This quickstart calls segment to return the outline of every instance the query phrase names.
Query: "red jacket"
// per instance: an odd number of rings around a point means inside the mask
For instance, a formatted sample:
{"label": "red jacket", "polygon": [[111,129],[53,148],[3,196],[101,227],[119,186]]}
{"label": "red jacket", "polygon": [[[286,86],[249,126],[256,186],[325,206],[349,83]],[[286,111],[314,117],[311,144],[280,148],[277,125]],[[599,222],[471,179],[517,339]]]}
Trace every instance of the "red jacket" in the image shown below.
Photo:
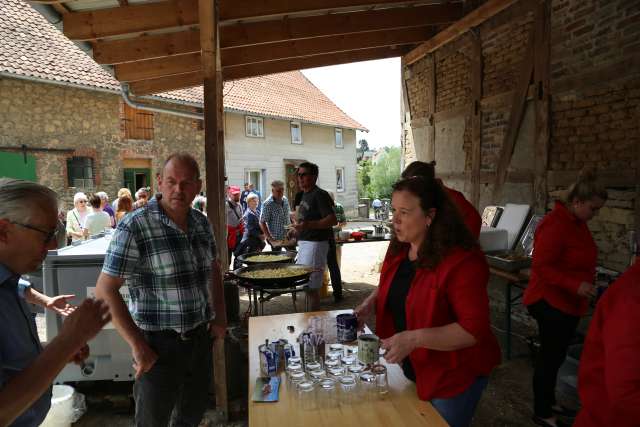
{"label": "red jacket", "polygon": [[578,295],[577,291],[581,282],[593,283],[597,259],[597,249],[590,232],[585,222],[578,219],[560,202],[556,202],[554,209],[546,215],[536,229],[534,240],[534,248],[530,281],[525,291],[523,301],[525,305],[530,305],[542,299],[557,309],[565,313],[576,316],[584,315],[588,306],[588,299]]}
{"label": "red jacket", "polygon": [[466,199],[462,193],[453,189],[443,186],[451,199],[459,210],[463,220],[473,235],[477,239],[479,238],[482,221],[481,217],[473,205]]}
{"label": "red jacket", "polygon": [[598,303],[595,314],[591,322],[580,361],[578,388],[582,407],[573,427],[599,427],[610,426],[623,427],[640,426],[640,268],[640,264],[636,263],[608,289]]}
{"label": "red jacket", "polygon": [[[485,258],[480,250],[466,251],[459,249],[454,251],[441,262],[435,270],[423,268],[417,269],[406,300],[406,320],[407,330],[435,327],[457,322],[468,332],[476,338],[477,342],[474,346],[456,351],[439,351],[420,348],[411,352],[409,356],[416,374],[418,397],[423,400],[452,397],[466,390],[478,376],[487,376],[500,361],[500,350],[497,341],[490,328],[489,304],[487,292],[487,285],[489,273]],[[390,286],[401,262],[407,257],[408,249],[396,255],[389,255],[382,267],[377,303],[376,332],[382,338],[388,338],[396,333],[391,312],[385,307]]]}

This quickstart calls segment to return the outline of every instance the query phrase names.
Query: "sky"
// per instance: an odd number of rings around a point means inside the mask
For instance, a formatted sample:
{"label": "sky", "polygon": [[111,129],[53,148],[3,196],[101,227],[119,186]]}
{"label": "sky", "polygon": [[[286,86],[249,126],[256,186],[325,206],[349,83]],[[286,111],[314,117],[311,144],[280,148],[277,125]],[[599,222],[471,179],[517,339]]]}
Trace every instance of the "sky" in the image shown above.
{"label": "sky", "polygon": [[376,149],[386,146],[400,146],[400,104],[401,100],[400,87],[400,58],[386,59],[302,70],[305,76],[347,114],[369,129],[369,133],[357,132],[357,140],[366,139],[371,149]]}

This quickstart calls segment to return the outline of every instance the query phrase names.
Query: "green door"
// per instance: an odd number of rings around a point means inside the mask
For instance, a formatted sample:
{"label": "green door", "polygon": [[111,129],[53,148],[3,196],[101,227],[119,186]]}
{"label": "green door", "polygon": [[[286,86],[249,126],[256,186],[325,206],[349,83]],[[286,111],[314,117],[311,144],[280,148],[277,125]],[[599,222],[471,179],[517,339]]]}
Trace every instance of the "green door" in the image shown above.
{"label": "green door", "polygon": [[0,152],[0,177],[6,177],[27,180],[37,182],[36,171],[36,165],[35,156],[28,154],[26,156],[22,153],[8,152]]}
{"label": "green door", "polygon": [[151,176],[151,170],[143,168],[126,168],[123,170],[124,174],[124,187],[128,188],[131,192],[134,197],[136,192],[140,187],[152,187]]}

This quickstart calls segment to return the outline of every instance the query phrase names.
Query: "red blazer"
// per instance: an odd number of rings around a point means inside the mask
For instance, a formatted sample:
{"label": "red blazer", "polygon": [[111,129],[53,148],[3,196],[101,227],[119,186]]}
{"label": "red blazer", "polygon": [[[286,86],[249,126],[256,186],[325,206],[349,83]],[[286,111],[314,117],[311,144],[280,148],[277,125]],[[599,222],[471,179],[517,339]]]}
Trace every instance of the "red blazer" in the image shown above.
{"label": "red blazer", "polygon": [[636,263],[607,290],[597,305],[595,314],[591,322],[580,361],[578,387],[582,408],[573,427],[598,427],[610,426],[623,427],[640,426],[640,264]]}
{"label": "red blazer", "polygon": [[534,239],[534,248],[530,281],[525,291],[523,301],[525,305],[530,305],[542,299],[557,309],[565,313],[576,316],[584,315],[588,306],[588,299],[578,295],[577,291],[581,282],[593,283],[597,261],[597,248],[590,232],[585,222],[577,219],[562,203],[556,202],[554,209],[545,216],[537,228]]}
{"label": "red blazer", "polygon": [[481,217],[473,205],[466,199],[462,193],[453,189],[443,186],[451,199],[459,210],[462,218],[474,237],[477,239],[479,238],[482,221]]}
{"label": "red blazer", "polygon": [[[478,376],[488,375],[494,366],[500,363],[500,350],[497,341],[490,328],[489,304],[487,292],[487,285],[489,273],[485,258],[479,249],[468,251],[457,249],[445,258],[435,270],[423,268],[417,269],[406,300],[406,318],[407,330],[435,327],[457,322],[478,341],[474,346],[456,351],[439,351],[422,348],[416,349],[409,356],[416,374],[418,397],[423,400],[452,397],[466,390]],[[376,332],[382,338],[387,338],[396,334],[392,316],[386,305],[389,289],[400,264],[407,256],[408,248],[397,255],[389,254],[382,267],[379,289],[376,305]]]}

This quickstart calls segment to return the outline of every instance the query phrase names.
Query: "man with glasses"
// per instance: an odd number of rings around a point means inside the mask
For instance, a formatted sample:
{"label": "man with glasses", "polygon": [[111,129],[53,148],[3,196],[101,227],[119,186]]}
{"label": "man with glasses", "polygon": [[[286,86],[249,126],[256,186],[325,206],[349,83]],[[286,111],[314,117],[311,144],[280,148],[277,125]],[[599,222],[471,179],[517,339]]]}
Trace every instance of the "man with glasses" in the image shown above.
{"label": "man with glasses", "polygon": [[320,289],[322,285],[323,276],[327,263],[327,257],[329,246],[329,240],[333,233],[332,228],[337,222],[333,201],[328,193],[316,185],[319,171],[318,166],[309,162],[303,162],[298,166],[297,175],[298,184],[303,193],[297,211],[297,221],[293,226],[298,238],[298,252],[297,263],[314,267],[314,271],[311,275],[307,293],[312,311],[318,310],[320,302]]}
{"label": "man with glasses", "polygon": [[0,419],[0,425],[23,426],[36,426],[42,423],[50,407],[52,382],[67,363],[74,361],[79,363],[88,356],[87,341],[94,337],[110,319],[107,306],[103,302],[90,299],[86,300],[73,312],[65,311],[66,299],[59,307],[67,317],[57,336],[51,340],[45,348],[41,346],[34,319],[24,299],[45,297],[22,285],[20,276],[37,269],[45,258],[48,250],[56,248],[57,212],[57,196],[53,191],[36,183],[0,177],[0,326]]}
{"label": "man with glasses", "polygon": [[[205,215],[191,207],[191,203],[203,187],[197,161],[188,153],[177,153],[170,156],[164,163],[157,187],[162,195],[160,199],[154,197],[143,207],[125,216],[119,223],[106,254],[104,265],[96,286],[96,295],[104,297],[110,307],[114,325],[120,334],[131,347],[136,379],[133,389],[135,404],[135,425],[152,427],[169,425],[198,426],[209,403],[208,390],[212,375],[212,337],[224,339],[226,331],[226,318],[214,314],[223,312],[224,301],[215,241],[211,227]],[[119,290],[126,283],[130,293],[129,306],[125,305]]]}
{"label": "man with glasses", "polygon": [[272,195],[264,202],[260,216],[260,226],[267,240],[275,251],[280,251],[286,236],[286,227],[291,222],[289,217],[290,211],[289,204],[287,199],[284,195],[284,182],[276,180],[271,183]]}

